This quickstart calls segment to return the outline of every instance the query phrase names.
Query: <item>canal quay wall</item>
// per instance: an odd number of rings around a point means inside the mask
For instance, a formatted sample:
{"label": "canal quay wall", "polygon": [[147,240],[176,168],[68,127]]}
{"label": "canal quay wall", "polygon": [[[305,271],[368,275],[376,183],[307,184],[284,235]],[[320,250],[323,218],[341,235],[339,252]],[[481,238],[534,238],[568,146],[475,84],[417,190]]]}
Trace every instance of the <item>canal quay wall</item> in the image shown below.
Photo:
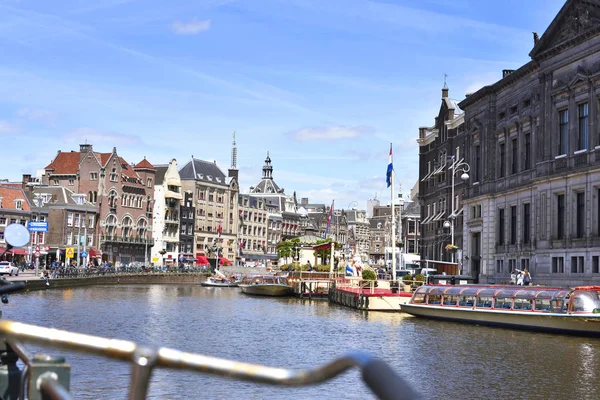
{"label": "canal quay wall", "polygon": [[25,291],[56,289],[66,289],[75,287],[95,285],[137,284],[198,284],[206,278],[210,274],[196,273],[151,273],[147,274],[115,274],[87,277],[49,279],[50,286],[46,285],[45,280],[40,278],[36,278],[17,280],[11,282],[21,282],[25,283]]}

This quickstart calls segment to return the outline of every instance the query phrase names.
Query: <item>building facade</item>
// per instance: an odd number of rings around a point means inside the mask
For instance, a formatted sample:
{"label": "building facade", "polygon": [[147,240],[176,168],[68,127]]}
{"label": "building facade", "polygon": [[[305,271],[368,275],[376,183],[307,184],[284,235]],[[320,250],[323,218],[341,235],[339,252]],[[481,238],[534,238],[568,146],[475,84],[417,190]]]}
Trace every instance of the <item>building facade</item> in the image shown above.
{"label": "building facade", "polygon": [[[20,224],[26,227],[31,218],[32,212],[32,205],[22,188],[9,185],[0,185],[0,252],[4,251],[7,246],[4,234],[5,227],[11,224]],[[5,254],[3,260],[15,261],[16,262],[24,260],[27,253],[27,249],[15,249],[10,253]],[[46,239],[44,234],[40,235],[36,235],[32,234],[32,240],[39,240],[39,244],[45,244]]]}
{"label": "building facade", "polygon": [[65,187],[75,193],[85,194],[88,201],[98,207],[98,237],[96,242],[102,255],[102,260],[116,264],[143,263],[148,257],[148,251],[152,244],[151,232],[152,210],[155,176],[155,168],[145,159],[135,165],[130,164],[117,154],[116,147],[109,153],[95,152],[91,144],[82,144],[79,151],[59,152],[50,164],[46,166],[42,181],[44,185]]}
{"label": "building facade", "polygon": [[194,249],[196,255],[215,256],[210,251],[210,246],[216,244],[221,247],[222,256],[233,263],[238,255],[237,235],[238,231],[238,195],[239,189],[237,179],[227,177],[215,162],[203,161],[192,157],[191,161],[184,165],[179,172],[183,191],[193,193],[192,203],[196,211]]}
{"label": "building facade", "polygon": [[240,194],[238,198],[239,210],[239,225],[238,242],[240,250],[241,263],[265,263],[265,257],[267,253],[268,245],[268,218],[265,200],[261,198],[253,197],[247,194]]}
{"label": "building facade", "polygon": [[514,71],[503,71],[502,79],[468,96],[459,106],[465,111],[465,143],[472,170],[465,193],[463,232],[466,270],[483,281],[508,281],[510,273],[515,268],[530,270],[533,282],[554,285],[598,284],[600,280],[600,127],[600,2],[595,0],[568,0],[540,39],[534,34],[534,45],[530,55],[531,61]]}
{"label": "building facade", "polygon": [[154,242],[151,252],[151,259],[152,263],[162,265],[173,266],[178,264],[180,256],[180,220],[181,202],[183,201],[181,180],[179,175],[177,162],[174,158],[168,165],[156,165],[156,172],[154,188],[154,203],[153,212],[152,235]]}
{"label": "building facade", "polygon": [[183,200],[180,209],[180,222],[181,226],[180,235],[180,245],[179,245],[181,254],[184,258],[184,262],[192,262],[195,260],[194,244],[195,220],[196,213],[193,200],[193,194],[190,190],[183,193]]}

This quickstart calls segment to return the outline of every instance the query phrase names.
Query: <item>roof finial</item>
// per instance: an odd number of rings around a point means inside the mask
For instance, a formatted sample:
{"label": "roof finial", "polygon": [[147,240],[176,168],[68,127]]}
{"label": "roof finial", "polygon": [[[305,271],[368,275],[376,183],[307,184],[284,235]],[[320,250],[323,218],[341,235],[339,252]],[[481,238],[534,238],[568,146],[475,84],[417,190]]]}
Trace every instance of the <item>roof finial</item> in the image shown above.
{"label": "roof finial", "polygon": [[448,74],[446,73],[444,73],[444,86],[442,87],[447,88],[447,80]]}

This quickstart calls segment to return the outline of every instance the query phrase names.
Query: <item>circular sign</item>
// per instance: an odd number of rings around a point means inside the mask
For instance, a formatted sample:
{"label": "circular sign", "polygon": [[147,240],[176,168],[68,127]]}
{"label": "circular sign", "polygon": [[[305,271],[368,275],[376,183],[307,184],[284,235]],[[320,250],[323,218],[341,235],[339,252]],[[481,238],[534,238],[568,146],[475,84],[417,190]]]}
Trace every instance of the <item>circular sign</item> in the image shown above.
{"label": "circular sign", "polygon": [[39,258],[41,254],[39,251],[36,251],[35,253],[35,257],[38,257]]}
{"label": "circular sign", "polygon": [[24,246],[29,242],[30,238],[30,234],[27,228],[20,224],[15,223],[7,226],[4,231],[4,236],[7,243],[14,247],[20,247]]}
{"label": "circular sign", "polygon": [[81,253],[81,257],[87,257],[88,253],[86,251],[82,251]]}

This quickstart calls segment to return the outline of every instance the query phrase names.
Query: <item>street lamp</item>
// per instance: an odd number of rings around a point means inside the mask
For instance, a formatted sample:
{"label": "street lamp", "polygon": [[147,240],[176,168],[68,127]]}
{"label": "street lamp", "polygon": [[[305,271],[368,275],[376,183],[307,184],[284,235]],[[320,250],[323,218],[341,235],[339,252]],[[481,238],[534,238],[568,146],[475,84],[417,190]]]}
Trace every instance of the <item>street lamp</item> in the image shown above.
{"label": "street lamp", "polygon": [[[460,177],[462,181],[467,181],[469,178],[468,172],[470,171],[470,165],[462,159],[458,161],[455,160],[454,154],[451,158],[452,163],[450,167],[448,168],[452,170],[451,193],[451,212],[449,216],[450,221],[445,221],[443,225],[446,228],[450,227],[451,239],[451,243],[454,247],[454,229],[456,216],[454,210],[455,212],[455,207],[454,203],[455,199],[455,176],[457,172],[461,173]],[[455,257],[453,252],[451,257],[453,264],[455,261]]]}

